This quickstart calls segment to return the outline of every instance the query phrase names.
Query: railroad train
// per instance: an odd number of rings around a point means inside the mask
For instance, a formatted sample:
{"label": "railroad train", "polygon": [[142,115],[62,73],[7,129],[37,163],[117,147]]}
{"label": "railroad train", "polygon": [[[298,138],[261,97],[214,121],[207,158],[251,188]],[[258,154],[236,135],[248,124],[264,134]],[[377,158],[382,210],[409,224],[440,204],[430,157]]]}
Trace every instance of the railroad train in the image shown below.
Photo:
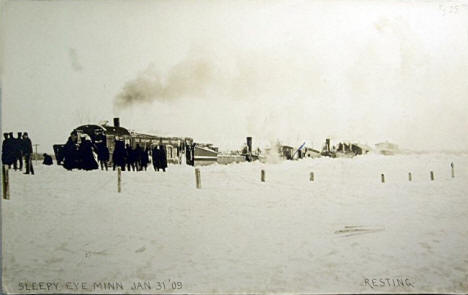
{"label": "railroad train", "polygon": [[[114,151],[116,139],[117,140],[123,141],[133,147],[135,147],[138,143],[140,147],[150,149],[158,145],[162,145],[166,148],[167,161],[168,163],[177,164],[181,164],[183,154],[185,154],[186,147],[193,147],[193,139],[188,137],[164,137],[134,132],[120,126],[120,118],[113,118],[113,126],[108,125],[107,123],[82,125],[74,129],[78,135],[78,141],[86,134],[90,137],[92,142],[103,141],[106,145],[111,155]],[[63,161],[63,151],[64,144],[56,144],[52,146],[58,163]]]}

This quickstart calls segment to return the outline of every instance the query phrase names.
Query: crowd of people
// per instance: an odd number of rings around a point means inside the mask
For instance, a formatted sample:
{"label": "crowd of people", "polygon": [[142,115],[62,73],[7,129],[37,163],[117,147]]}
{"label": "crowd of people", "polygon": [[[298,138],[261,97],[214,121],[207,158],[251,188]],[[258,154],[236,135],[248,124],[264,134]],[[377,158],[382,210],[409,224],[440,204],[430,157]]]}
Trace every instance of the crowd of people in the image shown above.
{"label": "crowd of people", "polygon": [[16,139],[11,131],[10,133],[4,133],[4,139],[2,145],[2,164],[10,169],[13,165],[13,169],[22,171],[24,165],[25,167],[25,174],[34,174],[34,171],[32,163],[32,155],[33,151],[31,139],[29,137],[27,132],[18,132]]}
{"label": "crowd of people", "polygon": [[[105,141],[105,137],[97,137],[93,143],[89,135],[85,134],[78,138],[77,132],[73,131],[61,151],[62,159],[57,159],[57,164],[62,164],[65,169],[70,170],[76,169],[89,170],[93,170],[101,168],[101,170],[108,170],[111,163],[113,170],[120,167],[122,171],[146,171],[152,162],[155,171],[161,170],[165,172],[167,167],[167,159],[165,146],[161,144],[150,148],[144,148],[137,144],[133,147],[120,140],[115,140],[115,146],[112,155],[110,153]],[[2,143],[2,164],[9,169],[22,170],[25,166],[25,174],[34,174],[34,169],[32,163],[32,156],[33,152],[32,143],[27,132],[18,132],[16,139],[12,132],[8,133],[4,133],[4,139]],[[47,154],[43,154],[43,165],[52,165],[53,161],[51,156]]]}
{"label": "crowd of people", "polygon": [[67,141],[63,148],[63,167],[68,170],[78,169],[89,170],[93,170],[101,168],[101,170],[108,170],[110,161],[111,161],[113,170],[120,166],[122,171],[146,171],[151,158],[155,172],[162,169],[164,172],[167,167],[166,151],[163,145],[156,146],[152,149],[146,148],[142,148],[138,143],[133,147],[120,140],[115,140],[115,147],[112,156],[105,142],[105,137],[101,137],[97,136],[93,144],[89,135],[83,135],[79,141],[77,131],[73,131]]}

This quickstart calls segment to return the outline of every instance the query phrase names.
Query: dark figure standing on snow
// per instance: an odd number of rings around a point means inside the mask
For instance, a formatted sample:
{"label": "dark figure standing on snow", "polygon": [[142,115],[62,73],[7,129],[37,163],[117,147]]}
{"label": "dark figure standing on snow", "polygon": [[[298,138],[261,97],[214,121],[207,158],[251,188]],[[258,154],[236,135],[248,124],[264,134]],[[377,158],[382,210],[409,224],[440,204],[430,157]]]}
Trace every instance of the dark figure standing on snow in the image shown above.
{"label": "dark figure standing on snow", "polygon": [[23,166],[23,156],[24,154],[23,149],[23,145],[22,132],[18,132],[17,135],[17,140],[16,138],[18,148],[17,153],[17,160],[19,163],[19,170],[21,170],[22,172]]}
{"label": "dark figure standing on snow", "polygon": [[194,166],[194,155],[195,143],[191,144],[193,145],[186,145],[186,164],[189,165]]}
{"label": "dark figure standing on snow", "polygon": [[10,138],[8,133],[4,133],[4,139],[2,143],[2,161],[3,165],[7,165],[10,169],[13,162],[12,151],[12,142]]}
{"label": "dark figure standing on snow", "polygon": [[131,147],[130,150],[130,155],[132,171],[138,171],[139,164],[138,163],[139,154],[136,147],[135,148]]}
{"label": "dark figure standing on snow", "polygon": [[164,173],[167,166],[167,160],[165,151],[163,145],[161,145],[159,146],[154,148],[153,151],[153,164],[155,171],[159,171],[159,169],[163,169]]}
{"label": "dark figure standing on snow", "polygon": [[45,153],[43,155],[43,163],[41,164],[49,166],[53,164],[53,161],[51,156]]}
{"label": "dark figure standing on snow", "polygon": [[2,142],[2,153],[1,155],[2,165],[6,165],[5,161],[6,157],[6,147],[7,143],[8,135],[7,133],[4,133],[4,138]]}
{"label": "dark figure standing on snow", "polygon": [[97,149],[98,161],[102,170],[104,170],[104,166],[107,172],[108,169],[108,162],[110,158],[110,155],[109,150],[106,145],[106,138],[102,130],[96,130],[96,134],[94,142],[96,146]]}
{"label": "dark figure standing on snow", "polygon": [[113,166],[113,170],[115,170],[116,166],[121,168],[122,171],[125,171],[126,157],[126,153],[125,146],[123,141],[115,141],[115,148],[112,157]]}
{"label": "dark figure standing on snow", "polygon": [[22,146],[24,154],[26,171],[24,174],[34,174],[34,170],[33,168],[31,156],[33,152],[32,144],[31,140],[28,136],[28,132],[24,132],[23,137]]}
{"label": "dark figure standing on snow", "polygon": [[158,146],[154,146],[152,150],[152,159],[153,167],[155,171],[159,171],[159,163],[158,165],[159,151]]}
{"label": "dark figure standing on snow", "polygon": [[83,158],[83,144],[85,141],[85,134],[81,134],[81,135],[78,147],[78,158],[77,156],[78,164],[78,168],[80,169],[84,169]]}
{"label": "dark figure standing on snow", "polygon": [[137,171],[141,171],[142,169],[141,161],[142,157],[143,150],[142,149],[139,144],[136,144],[136,146],[134,150],[133,149],[134,155],[134,160],[135,166]]}
{"label": "dark figure standing on snow", "polygon": [[160,154],[161,160],[160,158],[161,167],[159,168],[162,168],[165,173],[167,166],[167,157],[165,147],[162,145],[160,145]]}
{"label": "dark figure standing on snow", "polygon": [[93,170],[98,169],[98,165],[94,157],[94,146],[89,137],[90,136],[86,136],[79,146],[79,150],[81,161],[81,168],[85,170]]}
{"label": "dark figure standing on snow", "polygon": [[98,129],[95,131],[94,143],[98,148],[103,145],[106,145],[106,136],[104,135],[102,130]]}
{"label": "dark figure standing on snow", "polygon": [[142,150],[141,157],[141,169],[146,171],[149,161],[149,153],[148,148],[144,148],[146,149]]}
{"label": "dark figure standing on snow", "polygon": [[75,168],[79,168],[78,165],[78,140],[77,131],[72,131],[64,147],[63,148],[63,154],[64,156],[63,167],[68,170],[71,170]]}
{"label": "dark figure standing on snow", "polygon": [[125,153],[126,151],[126,160],[127,170],[130,171],[131,171],[133,167],[133,171],[135,170],[134,163],[134,154],[132,150],[132,149],[129,144],[126,144]]}
{"label": "dark figure standing on snow", "polygon": [[10,161],[12,162],[14,170],[17,170],[18,168],[17,163],[18,165],[17,160],[18,156],[21,149],[20,142],[15,138],[13,132],[11,132],[9,133],[9,137],[11,148],[11,159]]}
{"label": "dark figure standing on snow", "polygon": [[98,149],[98,159],[100,164],[101,170],[104,170],[104,166],[107,172],[108,169],[108,162],[110,158],[110,155],[109,150],[105,144],[102,144],[97,147]]}

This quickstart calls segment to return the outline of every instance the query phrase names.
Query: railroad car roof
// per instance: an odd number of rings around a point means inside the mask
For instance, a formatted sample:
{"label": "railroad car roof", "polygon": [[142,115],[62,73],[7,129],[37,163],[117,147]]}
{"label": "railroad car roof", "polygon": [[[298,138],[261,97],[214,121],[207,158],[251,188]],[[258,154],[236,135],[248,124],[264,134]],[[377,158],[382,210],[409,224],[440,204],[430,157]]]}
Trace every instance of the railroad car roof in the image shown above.
{"label": "railroad car roof", "polygon": [[76,130],[83,130],[83,132],[88,133],[90,130],[101,129],[106,132],[106,134],[110,135],[121,136],[130,136],[130,135],[129,131],[125,128],[105,125],[99,125],[89,124],[87,125],[83,125],[76,128]]}
{"label": "railroad car roof", "polygon": [[143,138],[151,138],[163,140],[176,141],[183,141],[184,139],[185,138],[179,137],[173,137],[175,136],[170,137],[154,135],[141,133],[136,132],[132,132],[132,136],[133,135]]}

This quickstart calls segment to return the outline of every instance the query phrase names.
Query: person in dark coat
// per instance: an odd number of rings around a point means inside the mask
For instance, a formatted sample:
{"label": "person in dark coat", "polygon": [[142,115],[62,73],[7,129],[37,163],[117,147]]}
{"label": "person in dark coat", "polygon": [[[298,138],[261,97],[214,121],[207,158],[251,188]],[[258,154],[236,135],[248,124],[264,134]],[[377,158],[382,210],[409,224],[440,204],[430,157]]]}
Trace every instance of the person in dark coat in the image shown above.
{"label": "person in dark coat", "polygon": [[167,166],[167,156],[165,148],[163,145],[160,145],[160,163],[161,167],[159,168],[162,168],[165,173]]}
{"label": "person in dark coat", "polygon": [[18,162],[19,170],[22,171],[23,167],[23,145],[22,132],[18,132],[17,134],[17,138],[16,140],[18,148],[17,153],[17,159],[16,161]]}
{"label": "person in dark coat", "polygon": [[135,167],[137,171],[141,171],[142,169],[141,161],[142,159],[142,155],[143,151],[139,144],[136,144],[136,146],[134,150],[133,149],[134,157],[134,161]]}
{"label": "person in dark coat", "polygon": [[194,154],[195,144],[189,145],[191,144],[187,144],[186,147],[186,164],[189,165],[194,166]]}
{"label": "person in dark coat", "polygon": [[98,158],[101,168],[101,170],[103,170],[105,166],[106,172],[108,169],[108,162],[110,158],[110,155],[109,150],[105,144],[102,144],[97,147],[98,149]]}
{"label": "person in dark coat", "polygon": [[5,164],[6,154],[6,148],[8,137],[8,133],[5,133],[3,134],[4,138],[2,142],[2,152],[1,156],[2,164],[5,165],[6,163]]}
{"label": "person in dark coat", "polygon": [[43,163],[41,164],[46,165],[48,165],[49,166],[53,164],[53,161],[51,156],[45,153],[43,155]]}
{"label": "person in dark coat", "polygon": [[159,154],[159,148],[158,146],[154,146],[152,150],[152,159],[153,167],[155,171],[159,171],[159,166],[158,162],[160,157]]}
{"label": "person in dark coat", "polygon": [[78,139],[77,132],[73,131],[67,141],[63,148],[63,154],[64,158],[63,163],[63,167],[68,170],[71,170],[75,168],[79,168],[78,163],[79,162],[78,155]]}
{"label": "person in dark coat", "polygon": [[34,175],[34,170],[33,168],[31,156],[33,152],[32,143],[30,138],[29,137],[27,132],[23,132],[23,139],[22,143],[23,143],[22,147],[24,154],[25,160],[26,172],[23,174],[30,174]]}
{"label": "person in dark coat", "polygon": [[13,165],[14,170],[16,170],[18,169],[18,165],[17,160],[20,152],[22,148],[21,145],[21,141],[18,141],[16,137],[15,139],[14,136],[13,132],[10,132],[9,134],[10,148],[11,159],[9,159]]}
{"label": "person in dark coat", "polygon": [[103,130],[98,129],[94,131],[96,132],[95,133],[94,142],[97,147],[100,147],[102,145],[106,145],[106,137],[103,133]]}
{"label": "person in dark coat", "polygon": [[100,163],[101,170],[104,170],[104,166],[107,172],[108,169],[108,162],[110,158],[110,154],[106,144],[106,137],[103,133],[103,130],[97,129],[95,132],[94,144],[95,144],[97,151],[98,159],[99,165]]}
{"label": "person in dark coat", "polygon": [[166,153],[163,145],[161,145],[159,146],[154,148],[153,151],[153,165],[156,171],[159,171],[159,169],[163,169],[164,173],[167,166],[167,162]]}
{"label": "person in dark coat", "polygon": [[11,159],[12,159],[11,155],[12,151],[12,147],[10,138],[8,133],[4,133],[4,139],[2,143],[2,163],[10,168],[12,163]]}
{"label": "person in dark coat", "polygon": [[142,150],[141,157],[141,169],[146,171],[149,161],[149,153],[148,148],[144,148],[146,149]]}
{"label": "person in dark coat", "polygon": [[95,150],[94,146],[89,137],[90,136],[86,136],[79,146],[79,151],[81,162],[81,168],[88,171],[98,169],[98,165],[95,159],[94,154],[94,150]]}
{"label": "person in dark coat", "polygon": [[132,150],[132,149],[129,144],[126,144],[125,150],[126,154],[126,160],[127,170],[130,171],[131,171],[133,167],[133,171],[134,169],[134,154]]}
{"label": "person in dark coat", "polygon": [[135,148],[131,147],[130,149],[131,165],[133,171],[138,171],[139,165],[138,161],[140,156],[136,146]]}
{"label": "person in dark coat", "polygon": [[113,167],[113,171],[117,167],[121,167],[121,171],[125,171],[126,157],[126,152],[124,142],[119,140],[115,140],[115,146],[112,157]]}
{"label": "person in dark coat", "polygon": [[81,135],[78,142],[78,147],[77,158],[77,164],[79,170],[83,169],[83,149],[82,145],[85,140],[85,134],[81,134]]}
{"label": "person in dark coat", "polygon": [[54,154],[56,155],[56,159],[57,165],[63,165],[64,158],[64,154],[63,147],[65,145],[56,144],[54,145],[53,146]]}

